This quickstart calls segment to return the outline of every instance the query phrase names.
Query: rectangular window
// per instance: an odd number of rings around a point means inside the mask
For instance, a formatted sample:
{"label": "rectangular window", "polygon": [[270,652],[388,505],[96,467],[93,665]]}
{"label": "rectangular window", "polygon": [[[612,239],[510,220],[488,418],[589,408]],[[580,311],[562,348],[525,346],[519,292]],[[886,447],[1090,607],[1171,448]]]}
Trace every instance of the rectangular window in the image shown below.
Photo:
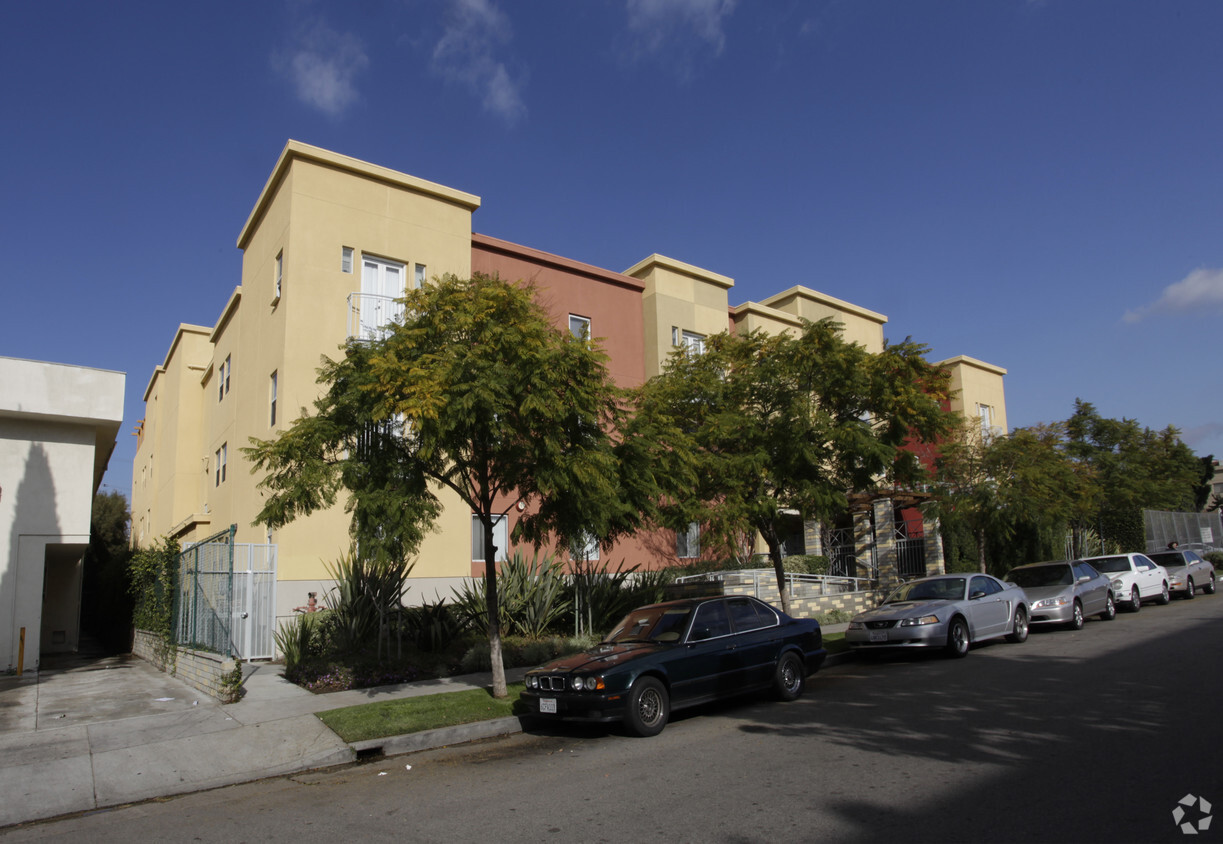
{"label": "rectangular window", "polygon": [[389,323],[403,316],[403,305],[398,300],[404,296],[406,268],[404,264],[363,255],[362,262],[363,269],[361,293],[358,302],[360,339],[365,340],[379,339],[386,336]]}
{"label": "rectangular window", "polygon": [[705,350],[705,336],[693,332],[683,331],[681,334],[681,345],[690,353],[698,355],[703,354]]}
{"label": "rectangular window", "polygon": [[415,264],[414,271],[414,288],[419,289],[423,288],[426,278],[426,266],[422,264]]}
{"label": "rectangular window", "polygon": [[270,377],[270,426],[275,426],[277,417],[278,379],[278,372],[274,371]]}
{"label": "rectangular window", "polygon": [[700,556],[700,526],[698,522],[693,522],[688,525],[686,531],[676,531],[676,556],[682,559],[689,558],[696,558]]}
{"label": "rectangular window", "polygon": [[990,439],[993,433],[992,414],[992,409],[989,405],[978,404],[978,413],[982,438],[986,440]]}
{"label": "rectangular window", "polygon": [[591,319],[586,317],[570,314],[569,317],[569,329],[571,333],[575,338],[589,340],[591,336]]}
{"label": "rectangular window", "polygon": [[227,356],[218,369],[218,401],[222,400],[229,390],[232,365],[231,356]]}
{"label": "rectangular window", "polygon": [[283,278],[283,250],[277,253],[275,260],[275,293],[274,300],[279,300],[282,294]]}
{"label": "rectangular window", "polygon": [[[507,527],[508,521],[505,515],[495,516],[493,528],[493,543],[496,548],[496,559],[502,561],[508,559],[508,536]],[[472,561],[485,562],[485,552],[483,534],[483,526],[479,515],[472,514]]]}
{"label": "rectangular window", "polygon": [[353,248],[345,246],[342,249],[341,269],[343,273],[350,274],[353,272]]}
{"label": "rectangular window", "polygon": [[597,538],[587,533],[583,538],[574,542],[570,549],[570,555],[574,560],[587,561],[599,561],[600,547]]}
{"label": "rectangular window", "polygon": [[225,481],[227,468],[227,444],[223,444],[215,453],[215,486],[218,486]]}

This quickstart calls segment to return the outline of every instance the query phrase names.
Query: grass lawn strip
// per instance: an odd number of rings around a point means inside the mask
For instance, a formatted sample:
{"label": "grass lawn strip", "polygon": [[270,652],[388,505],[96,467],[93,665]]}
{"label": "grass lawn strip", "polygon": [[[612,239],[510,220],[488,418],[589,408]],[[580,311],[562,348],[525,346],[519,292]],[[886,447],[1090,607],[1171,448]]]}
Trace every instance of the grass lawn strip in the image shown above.
{"label": "grass lawn strip", "polygon": [[513,683],[508,686],[509,696],[502,700],[493,698],[490,690],[476,689],[427,695],[346,707],[317,713],[319,718],[344,741],[350,743],[511,716],[523,687],[523,683]]}

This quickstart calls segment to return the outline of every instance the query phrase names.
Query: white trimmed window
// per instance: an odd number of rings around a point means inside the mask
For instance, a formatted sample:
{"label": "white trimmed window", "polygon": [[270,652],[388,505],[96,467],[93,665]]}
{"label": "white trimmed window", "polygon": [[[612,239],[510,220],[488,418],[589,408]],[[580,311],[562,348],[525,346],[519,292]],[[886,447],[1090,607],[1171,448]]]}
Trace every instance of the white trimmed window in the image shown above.
{"label": "white trimmed window", "polygon": [[[508,559],[508,520],[505,515],[495,516],[493,528],[493,543],[496,548],[496,560],[503,561]],[[480,515],[472,514],[472,561],[485,562],[485,553],[483,527]]]}
{"label": "white trimmed window", "polygon": [[984,404],[977,404],[982,439],[988,440],[993,436],[993,412],[992,407]]}
{"label": "white trimmed window", "polygon": [[425,285],[427,269],[425,265],[417,263],[414,267],[413,289],[421,289]]}
{"label": "white trimmed window", "polygon": [[270,417],[269,426],[276,426],[277,414],[278,386],[278,371],[274,371],[270,377]]}
{"label": "white trimmed window", "polygon": [[704,353],[705,349],[705,336],[691,331],[683,330],[678,327],[673,327],[672,332],[672,342],[673,346],[682,347],[688,352],[699,355]]}
{"label": "white trimmed window", "polygon": [[222,400],[229,391],[232,368],[232,363],[231,356],[227,356],[221,365],[218,371],[218,401]]}
{"label": "white trimmed window", "polygon": [[226,480],[227,464],[227,443],[221,446],[215,453],[215,485],[218,486]]}
{"label": "white trimmed window", "polygon": [[700,525],[696,522],[691,522],[685,531],[676,531],[676,549],[677,557],[684,559],[696,558],[700,556]]}
{"label": "white trimmed window", "polygon": [[406,269],[404,264],[366,255],[362,255],[362,281],[359,311],[360,337],[364,340],[376,339],[385,336],[388,324],[403,315],[403,306],[398,300],[404,296]]}
{"label": "white trimmed window", "polygon": [[276,254],[275,263],[274,299],[277,300],[281,299],[283,284],[283,249]]}
{"label": "white trimmed window", "polygon": [[354,252],[352,247],[344,246],[342,248],[341,271],[346,274],[351,274],[353,271],[353,262]]}
{"label": "white trimmed window", "polygon": [[573,314],[569,314],[569,329],[574,338],[590,340],[591,336],[591,322],[590,318]]}

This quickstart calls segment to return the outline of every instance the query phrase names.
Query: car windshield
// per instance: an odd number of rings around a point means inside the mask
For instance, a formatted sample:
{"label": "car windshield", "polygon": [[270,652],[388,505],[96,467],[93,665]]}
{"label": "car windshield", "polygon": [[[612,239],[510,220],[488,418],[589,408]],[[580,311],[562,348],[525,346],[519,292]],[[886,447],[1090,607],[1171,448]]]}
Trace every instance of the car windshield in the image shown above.
{"label": "car windshield", "polygon": [[900,587],[891,594],[885,603],[892,603],[919,600],[961,600],[965,597],[966,579],[957,577],[912,582]]}
{"label": "car windshield", "polygon": [[666,643],[678,642],[687,626],[692,610],[691,605],[675,606],[656,605],[642,608],[629,613],[604,640],[605,643],[651,642]]}
{"label": "car windshield", "polygon": [[1068,564],[1060,565],[1046,565],[1015,569],[1008,573],[1004,579],[1025,588],[1037,588],[1042,587],[1071,585],[1073,581],[1072,571]]}
{"label": "car windshield", "polygon": [[1127,572],[1131,570],[1128,558],[1122,556],[1102,558],[1090,561],[1093,566],[1099,571],[1104,572]]}
{"label": "car windshield", "polygon": [[1162,553],[1160,554],[1148,554],[1149,558],[1159,565],[1166,567],[1171,567],[1186,566],[1186,561],[1180,553]]}

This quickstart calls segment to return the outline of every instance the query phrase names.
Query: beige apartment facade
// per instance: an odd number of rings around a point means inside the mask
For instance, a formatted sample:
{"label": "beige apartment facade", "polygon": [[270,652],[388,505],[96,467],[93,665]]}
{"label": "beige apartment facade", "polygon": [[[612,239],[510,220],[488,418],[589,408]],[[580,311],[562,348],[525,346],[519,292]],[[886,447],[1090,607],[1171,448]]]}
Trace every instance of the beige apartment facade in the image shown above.
{"label": "beige apartment facade", "polygon": [[[668,355],[678,348],[702,348],[706,337],[727,330],[798,331],[803,319],[836,318],[849,339],[874,352],[882,350],[885,316],[800,286],[755,303],[729,305],[734,279],[655,253],[621,274],[472,232],[472,217],[481,205],[480,197],[291,140],[281,153],[237,239],[243,257],[240,284],[233,288],[211,326],[180,324],[145,390],[146,415],[140,426],[131,497],[134,541],[143,546],[167,535],[189,544],[236,524],[236,542],[260,550],[275,577],[274,616],[282,620],[307,604],[309,593],[325,595],[329,586],[325,565],[349,549],[348,518],[341,504],[275,530],[254,523],[264,498],[242,452],[251,440],[276,437],[318,397],[317,369],[323,356],[335,357],[349,338],[373,338],[398,316],[403,292],[449,272],[465,278],[475,270],[535,284],[559,328],[583,326],[608,350],[612,375],[621,386],[636,386],[660,371]],[[443,514],[422,545],[412,573],[410,601],[434,600],[479,572],[479,557],[472,548],[472,512],[452,494],[442,492]],[[961,405],[998,407],[994,422],[1005,426],[1001,382],[1006,370],[958,357],[948,367],[963,369]],[[682,545],[673,534],[656,532],[623,543],[602,556],[609,563],[656,568],[680,560]],[[507,501],[506,531],[512,532],[517,509]]]}

